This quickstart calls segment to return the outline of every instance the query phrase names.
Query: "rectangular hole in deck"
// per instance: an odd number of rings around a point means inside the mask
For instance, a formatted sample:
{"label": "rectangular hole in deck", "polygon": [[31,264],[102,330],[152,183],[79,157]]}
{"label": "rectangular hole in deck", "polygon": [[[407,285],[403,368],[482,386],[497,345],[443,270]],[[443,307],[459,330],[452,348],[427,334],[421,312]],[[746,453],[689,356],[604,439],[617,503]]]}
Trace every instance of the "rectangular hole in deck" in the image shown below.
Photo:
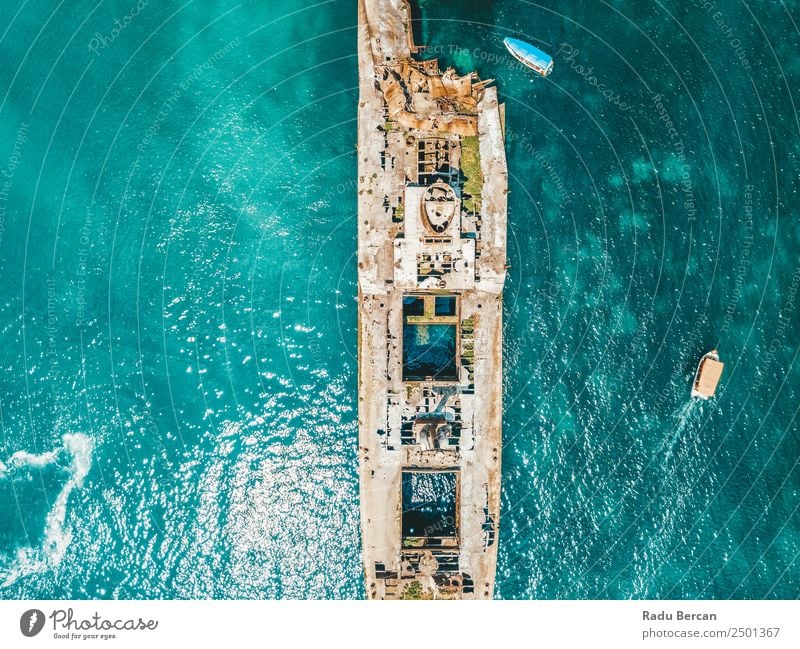
{"label": "rectangular hole in deck", "polygon": [[435,540],[456,537],[458,533],[457,514],[457,497],[458,473],[454,471],[403,471],[402,476],[402,531],[404,539],[418,539],[427,545],[438,545]]}
{"label": "rectangular hole in deck", "polygon": [[405,295],[403,301],[403,381],[457,381],[459,377],[458,336],[458,295],[436,295]]}

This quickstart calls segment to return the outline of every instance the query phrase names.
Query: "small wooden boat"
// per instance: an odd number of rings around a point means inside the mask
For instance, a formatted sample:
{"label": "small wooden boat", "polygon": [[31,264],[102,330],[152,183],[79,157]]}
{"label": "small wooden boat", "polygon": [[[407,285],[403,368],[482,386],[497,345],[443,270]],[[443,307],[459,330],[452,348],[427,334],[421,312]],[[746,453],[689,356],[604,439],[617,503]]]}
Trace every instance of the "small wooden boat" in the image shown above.
{"label": "small wooden boat", "polygon": [[712,350],[704,355],[699,363],[695,375],[691,395],[694,398],[708,399],[714,396],[715,392],[720,380],[724,366],[723,362],[720,362],[717,350]]}

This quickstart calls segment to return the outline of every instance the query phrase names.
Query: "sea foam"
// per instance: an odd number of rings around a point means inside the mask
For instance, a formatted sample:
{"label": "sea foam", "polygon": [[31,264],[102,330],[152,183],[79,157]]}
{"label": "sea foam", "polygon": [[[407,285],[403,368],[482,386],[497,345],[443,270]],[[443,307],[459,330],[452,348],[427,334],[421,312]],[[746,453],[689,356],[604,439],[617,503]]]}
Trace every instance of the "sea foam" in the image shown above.
{"label": "sea foam", "polygon": [[15,556],[7,570],[0,569],[1,587],[8,587],[21,577],[57,566],[61,561],[72,537],[71,532],[65,529],[65,522],[69,497],[74,489],[82,487],[85,479],[91,469],[94,440],[87,435],[76,433],[62,435],[63,447],[41,454],[32,454],[25,451],[20,451],[13,454],[6,465],[0,462],[0,478],[5,478],[15,470],[25,467],[44,467],[57,462],[64,455],[68,456],[70,462],[68,467],[69,477],[63,486],[46,517],[44,539],[39,547],[23,547],[18,549]]}

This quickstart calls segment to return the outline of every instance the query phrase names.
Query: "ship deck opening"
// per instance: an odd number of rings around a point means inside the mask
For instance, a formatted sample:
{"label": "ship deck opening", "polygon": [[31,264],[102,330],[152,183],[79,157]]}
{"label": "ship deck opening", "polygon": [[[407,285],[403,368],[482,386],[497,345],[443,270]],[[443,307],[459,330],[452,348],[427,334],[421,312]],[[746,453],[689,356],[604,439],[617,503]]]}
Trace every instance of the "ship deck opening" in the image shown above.
{"label": "ship deck opening", "polygon": [[457,517],[457,497],[458,475],[457,471],[403,471],[402,476],[402,531],[404,539],[427,539],[456,537],[458,532]]}
{"label": "ship deck opening", "polygon": [[403,381],[422,381],[430,379],[440,381],[456,381],[458,377],[458,295],[406,295],[403,300]]}

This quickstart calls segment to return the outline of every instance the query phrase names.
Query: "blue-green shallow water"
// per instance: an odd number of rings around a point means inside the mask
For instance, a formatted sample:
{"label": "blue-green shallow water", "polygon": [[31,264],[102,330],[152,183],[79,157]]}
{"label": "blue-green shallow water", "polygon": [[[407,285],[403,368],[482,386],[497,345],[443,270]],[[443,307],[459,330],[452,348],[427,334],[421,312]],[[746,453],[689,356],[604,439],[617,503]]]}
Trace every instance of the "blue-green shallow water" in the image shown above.
{"label": "blue-green shallow water", "polygon": [[[0,595],[7,598],[362,597],[357,476],[355,199],[356,83],[355,2],[147,2],[136,14],[134,1],[55,3],[9,0],[0,6],[0,252],[3,344],[0,348]],[[450,64],[495,78],[506,105],[510,180],[510,274],[506,290],[504,470],[497,596],[503,598],[795,598],[800,592],[798,369],[798,114],[798,3],[678,2],[461,2],[424,0],[416,34]],[[506,34],[526,38],[555,55],[555,72],[546,81],[511,65],[499,42]],[[727,365],[717,399],[689,404],[690,381],[700,354],[717,344]]]}

